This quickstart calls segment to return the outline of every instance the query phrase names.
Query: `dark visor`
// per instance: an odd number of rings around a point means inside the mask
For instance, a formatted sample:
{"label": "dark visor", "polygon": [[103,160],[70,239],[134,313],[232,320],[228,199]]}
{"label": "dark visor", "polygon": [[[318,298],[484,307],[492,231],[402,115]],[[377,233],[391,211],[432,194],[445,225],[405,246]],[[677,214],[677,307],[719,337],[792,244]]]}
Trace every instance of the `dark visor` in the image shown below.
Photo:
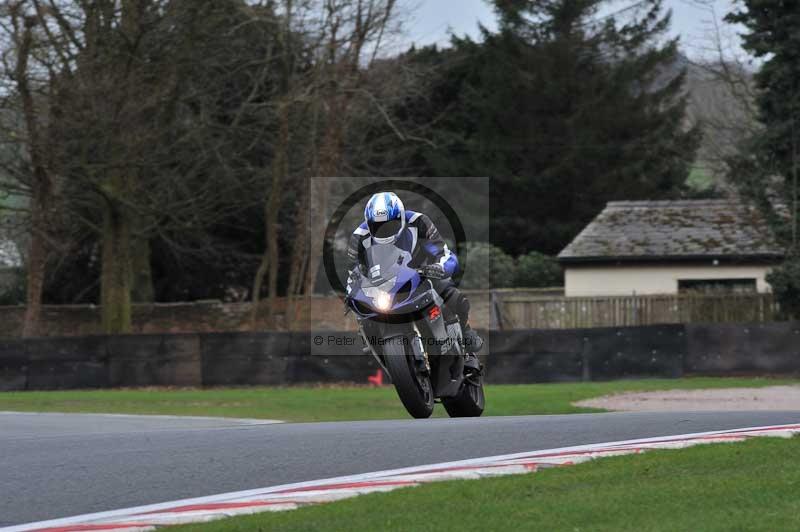
{"label": "dark visor", "polygon": [[368,223],[371,236],[377,238],[388,238],[398,234],[402,227],[402,222],[399,220],[390,220],[385,222],[376,222],[372,221]]}

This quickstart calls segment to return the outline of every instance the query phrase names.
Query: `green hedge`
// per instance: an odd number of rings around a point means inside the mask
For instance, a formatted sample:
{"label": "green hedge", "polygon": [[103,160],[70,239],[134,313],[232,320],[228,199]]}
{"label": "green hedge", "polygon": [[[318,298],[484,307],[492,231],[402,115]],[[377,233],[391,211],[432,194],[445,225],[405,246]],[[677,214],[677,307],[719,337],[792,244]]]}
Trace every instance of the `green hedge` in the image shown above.
{"label": "green hedge", "polygon": [[534,251],[520,257],[517,260],[516,267],[515,286],[520,287],[543,288],[545,287],[563,286],[563,271],[557,260],[553,257]]}
{"label": "green hedge", "polygon": [[466,260],[460,260],[465,267],[465,274],[461,287],[467,289],[505,288],[512,287],[531,287],[535,288],[557,286],[563,286],[563,271],[555,258],[536,252],[531,252],[520,257],[516,260],[499,248],[491,244],[483,242],[467,244]]}
{"label": "green hedge", "polygon": [[792,317],[796,319],[800,319],[800,256],[796,255],[789,258],[785,263],[768,274],[766,279],[771,286],[774,294],[781,306],[781,311],[787,317]]}

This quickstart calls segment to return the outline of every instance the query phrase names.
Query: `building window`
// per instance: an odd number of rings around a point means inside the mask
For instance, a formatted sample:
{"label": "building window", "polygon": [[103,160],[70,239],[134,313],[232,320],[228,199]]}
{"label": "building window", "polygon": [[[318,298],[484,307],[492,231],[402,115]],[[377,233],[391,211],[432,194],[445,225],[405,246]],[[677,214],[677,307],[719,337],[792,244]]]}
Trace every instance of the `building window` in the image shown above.
{"label": "building window", "polygon": [[752,294],[757,293],[757,283],[756,279],[706,279],[702,280],[678,280],[679,294],[712,294],[716,295],[735,294]]}

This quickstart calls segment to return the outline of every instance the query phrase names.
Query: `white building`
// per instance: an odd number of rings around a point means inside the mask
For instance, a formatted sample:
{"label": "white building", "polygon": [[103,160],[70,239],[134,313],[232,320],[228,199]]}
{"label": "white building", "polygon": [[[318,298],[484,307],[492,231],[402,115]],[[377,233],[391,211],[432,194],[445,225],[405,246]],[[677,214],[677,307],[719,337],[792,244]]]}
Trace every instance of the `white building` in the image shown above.
{"label": "white building", "polygon": [[756,209],[731,200],[687,200],[683,201],[651,201],[611,202],[558,256],[565,271],[565,294],[572,297],[671,294],[693,292],[736,293],[768,292],[770,288],[765,278],[772,267],[781,262],[784,254],[764,220]]}

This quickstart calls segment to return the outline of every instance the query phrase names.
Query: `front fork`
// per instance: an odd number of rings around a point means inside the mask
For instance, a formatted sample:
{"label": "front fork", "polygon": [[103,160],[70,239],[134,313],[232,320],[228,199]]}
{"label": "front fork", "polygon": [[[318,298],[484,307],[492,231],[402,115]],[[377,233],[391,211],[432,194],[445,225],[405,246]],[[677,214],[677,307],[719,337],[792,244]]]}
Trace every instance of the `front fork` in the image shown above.
{"label": "front fork", "polygon": [[362,348],[362,352],[371,354],[378,363],[386,375],[391,375],[390,374],[383,361],[369,341],[364,331],[363,325],[359,322],[359,332],[365,347]]}
{"label": "front fork", "polygon": [[431,369],[427,351],[423,345],[422,336],[415,322],[413,328],[415,334],[412,340],[412,350],[416,363],[418,367],[424,368],[426,374],[430,375]]}
{"label": "front fork", "polygon": [[[412,352],[417,368],[424,369],[425,373],[430,375],[431,369],[427,351],[424,347],[421,334],[415,322],[413,328],[414,335],[411,341]],[[359,323],[359,332],[364,343],[363,352],[371,354],[387,375],[389,372],[380,356],[369,341],[364,330],[363,324]],[[385,334],[384,338],[390,338],[391,336]],[[400,336],[400,334],[395,334],[394,336]]]}

